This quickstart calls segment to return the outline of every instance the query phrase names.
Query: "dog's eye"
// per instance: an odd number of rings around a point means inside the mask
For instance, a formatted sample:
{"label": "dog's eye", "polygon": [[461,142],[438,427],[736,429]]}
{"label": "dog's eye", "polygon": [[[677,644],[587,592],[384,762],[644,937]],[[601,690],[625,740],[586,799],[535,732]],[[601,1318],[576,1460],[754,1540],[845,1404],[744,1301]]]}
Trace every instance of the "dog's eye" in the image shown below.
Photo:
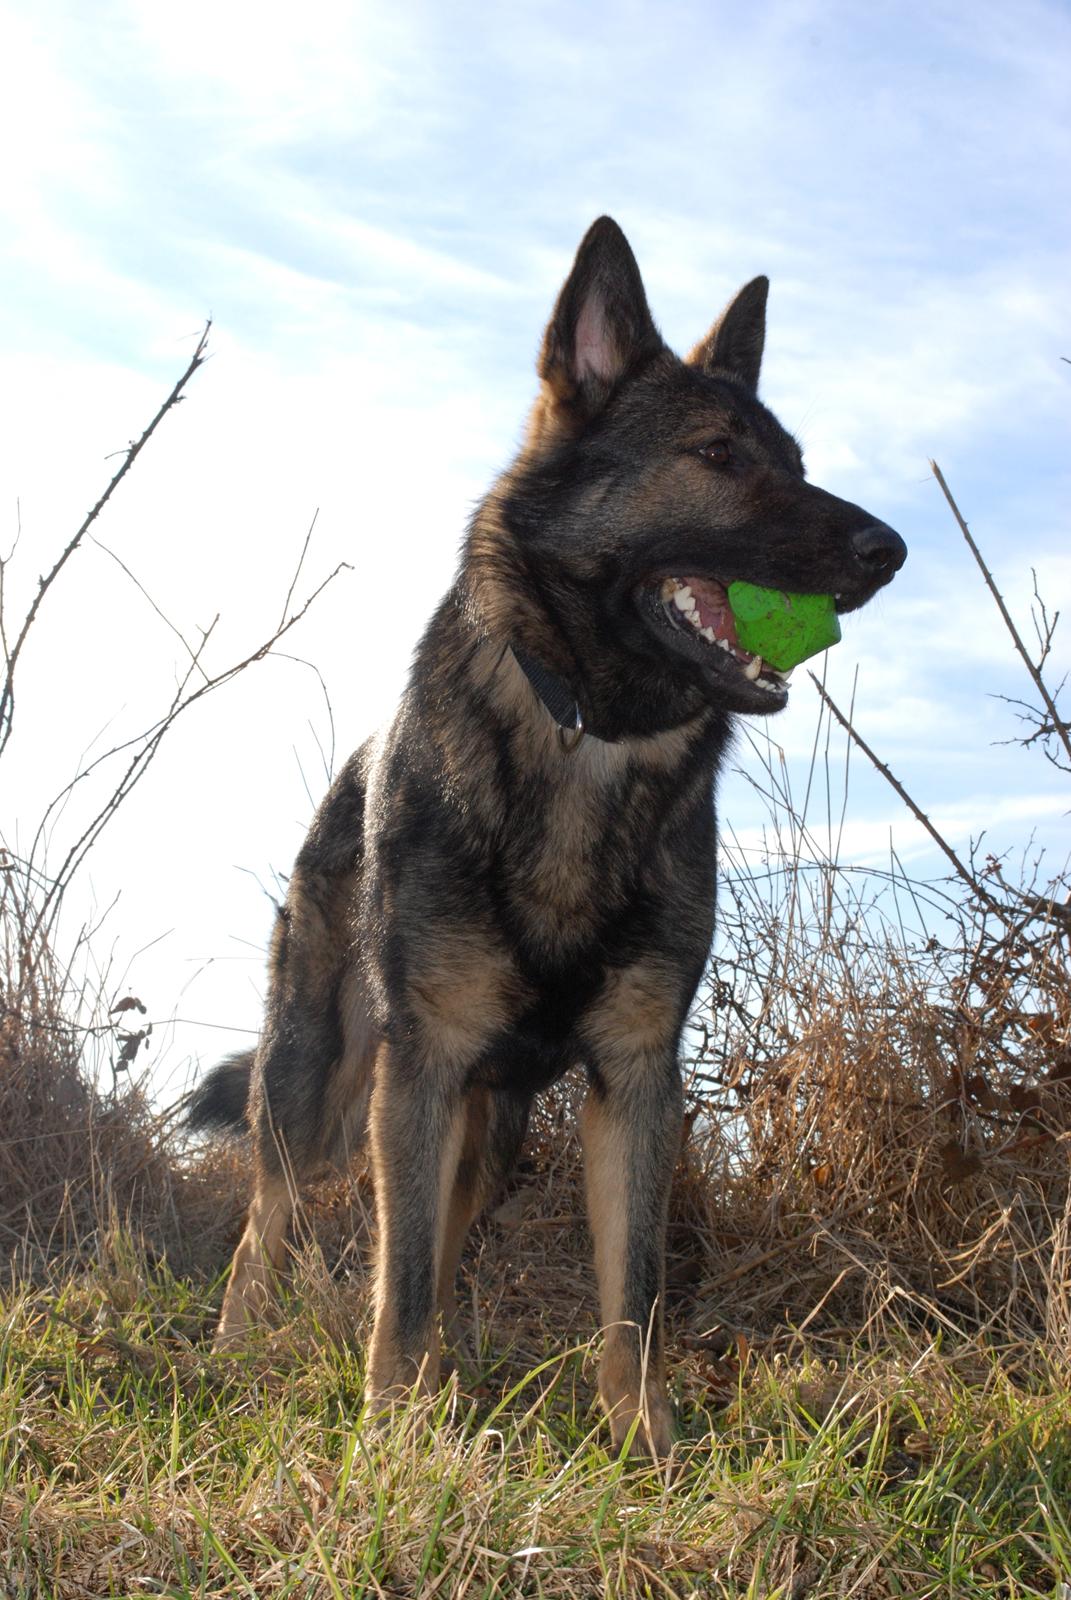
{"label": "dog's eye", "polygon": [[699,448],[698,453],[703,459],[718,467],[725,467],[731,465],[732,455],[731,448],[727,440],[717,439]]}

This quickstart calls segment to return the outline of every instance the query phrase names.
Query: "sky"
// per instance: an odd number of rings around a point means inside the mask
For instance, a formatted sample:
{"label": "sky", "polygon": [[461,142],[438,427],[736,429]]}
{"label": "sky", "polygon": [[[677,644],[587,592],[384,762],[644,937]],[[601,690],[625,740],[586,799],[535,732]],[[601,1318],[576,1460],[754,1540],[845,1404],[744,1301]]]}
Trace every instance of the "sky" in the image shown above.
{"label": "sky", "polygon": [[[675,349],[689,349],[739,285],[763,271],[772,281],[762,396],[804,445],[810,478],[896,526],[909,544],[908,566],[823,660],[830,689],[955,847],[1067,859],[1067,782],[1039,754],[1009,745],[1019,727],[1000,695],[1029,698],[1029,686],[928,467],[938,459],[1013,611],[1028,632],[1033,573],[1053,608],[1071,594],[1068,287],[1071,282],[1071,9],[1054,3],[664,3],[382,4],[0,0],[0,47],[8,68],[0,104],[0,539],[8,619],[21,617],[37,583],[185,366],[209,317],[211,355],[43,606],[20,668],[15,734],[0,769],[0,831],[25,851],[47,804],[92,757],[153,721],[171,695],[186,647],[218,618],[203,660],[212,671],[244,657],[274,630],[314,517],[297,600],[340,562],[348,563],[284,647],[185,716],[93,855],[68,909],[68,938],[87,916],[103,919],[92,948],[111,993],[137,992],[156,1024],[149,1061],[165,1096],[221,1052],[256,1037],[273,889],[289,868],[332,767],[391,713],[425,620],[450,581],[470,510],[519,443],[541,332],[583,231],[600,212],[615,215],[634,245],[656,320]],[[788,713],[743,731],[718,809],[747,849],[761,845],[763,750],[802,794],[815,735],[817,697],[800,671]],[[893,791],[854,755],[840,858],[934,874],[943,869]],[[93,805],[88,778],[49,825],[47,859],[56,865]],[[1054,684],[1071,663],[1066,628],[1051,661]],[[834,794],[845,754],[833,741]]]}

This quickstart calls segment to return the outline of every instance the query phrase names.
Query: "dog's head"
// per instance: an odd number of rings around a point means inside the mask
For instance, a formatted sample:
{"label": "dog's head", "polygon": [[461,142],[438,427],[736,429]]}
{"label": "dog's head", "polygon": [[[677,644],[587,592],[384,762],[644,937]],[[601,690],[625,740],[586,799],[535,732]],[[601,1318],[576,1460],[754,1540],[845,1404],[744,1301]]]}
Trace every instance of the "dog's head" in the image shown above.
{"label": "dog's head", "polygon": [[477,521],[472,549],[508,576],[508,584],[492,584],[501,632],[569,679],[589,729],[609,737],[647,733],[681,723],[707,703],[727,711],[767,713],[784,707],[789,692],[782,677],[739,647],[725,589],[735,579],[798,593],[833,594],[839,611],[856,610],[892,579],[907,555],[901,537],[866,511],[806,482],[800,448],[756,395],[765,332],[766,278],[749,282],[685,361],[668,350],[652,320],[635,257],[617,224],[602,217],[584,238],[546,331],[539,361],[541,387],[521,454],[492,495],[494,537]]}

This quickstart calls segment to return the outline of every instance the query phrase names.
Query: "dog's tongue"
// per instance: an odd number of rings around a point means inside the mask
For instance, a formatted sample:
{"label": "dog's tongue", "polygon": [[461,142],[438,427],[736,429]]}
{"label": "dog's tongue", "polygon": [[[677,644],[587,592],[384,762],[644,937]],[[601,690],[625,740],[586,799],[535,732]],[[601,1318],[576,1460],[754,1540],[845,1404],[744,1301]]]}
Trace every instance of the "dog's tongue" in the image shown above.
{"label": "dog's tongue", "polygon": [[716,638],[727,640],[734,648],[739,648],[734,618],[725,587],[715,580],[692,577],[682,579],[690,589],[700,615],[702,628],[712,628]]}

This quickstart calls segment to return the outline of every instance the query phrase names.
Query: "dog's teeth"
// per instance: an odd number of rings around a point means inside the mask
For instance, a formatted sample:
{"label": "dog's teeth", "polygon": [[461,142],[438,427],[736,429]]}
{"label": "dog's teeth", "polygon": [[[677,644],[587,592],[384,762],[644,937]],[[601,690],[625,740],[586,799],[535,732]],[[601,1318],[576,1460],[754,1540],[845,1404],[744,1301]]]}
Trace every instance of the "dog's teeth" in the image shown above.
{"label": "dog's teeth", "polygon": [[677,588],[673,594],[673,602],[676,607],[683,612],[687,612],[693,607],[693,597],[690,590],[686,585],[682,587]]}
{"label": "dog's teeth", "polygon": [[763,664],[761,656],[756,655],[744,668],[744,676],[751,681],[757,680],[762,672]]}
{"label": "dog's teeth", "polygon": [[701,620],[699,613],[697,609],[692,608],[686,612],[687,620],[693,625],[697,627]]}
{"label": "dog's teeth", "polygon": [[701,632],[702,637],[712,643],[715,642],[715,634],[713,628],[708,626],[702,629]]}
{"label": "dog's teeth", "polygon": [[663,581],[660,591],[660,598],[665,603],[672,599],[676,586],[676,579],[668,578]]}
{"label": "dog's teeth", "polygon": [[729,640],[725,638],[720,638],[716,640],[718,647],[727,652],[732,653],[732,647]]}

